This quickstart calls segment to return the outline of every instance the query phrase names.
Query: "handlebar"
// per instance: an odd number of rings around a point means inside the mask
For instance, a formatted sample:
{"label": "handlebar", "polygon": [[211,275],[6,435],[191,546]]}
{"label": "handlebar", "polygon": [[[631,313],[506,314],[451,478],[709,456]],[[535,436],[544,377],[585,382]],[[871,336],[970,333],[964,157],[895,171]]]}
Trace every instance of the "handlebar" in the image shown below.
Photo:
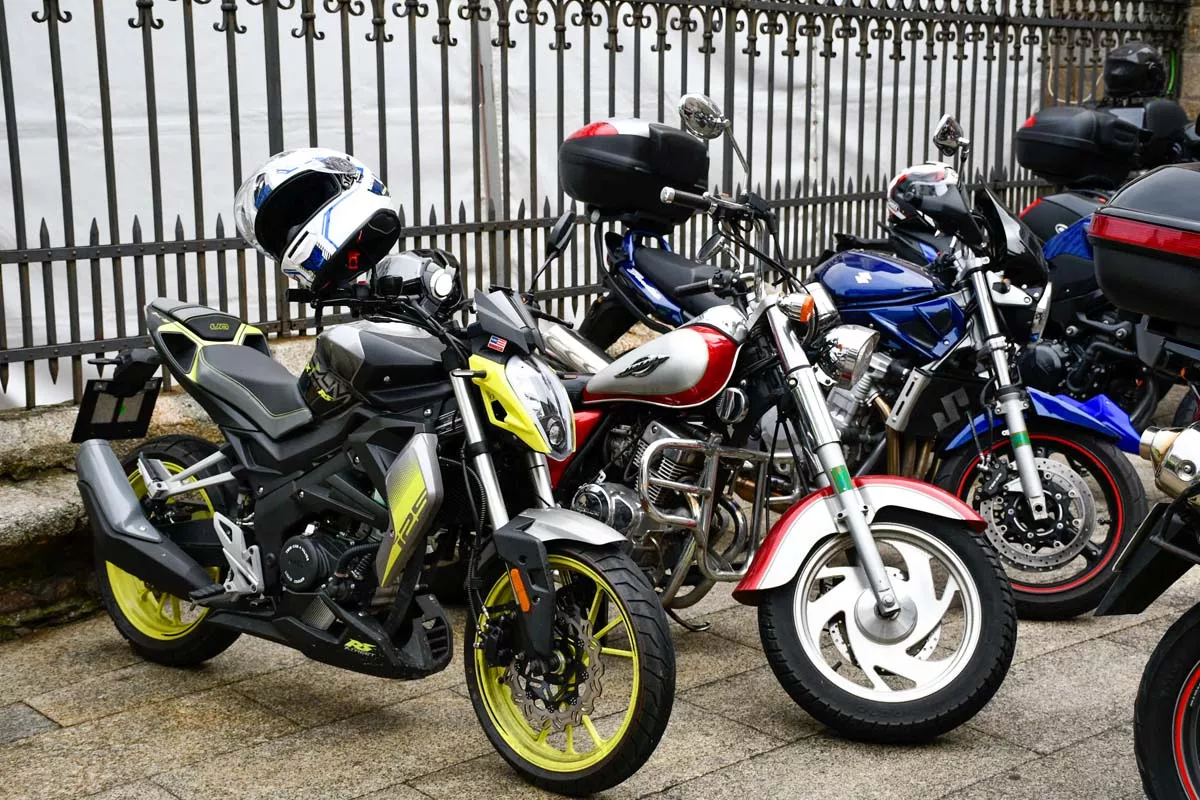
{"label": "handlebar", "polygon": [[670,187],[664,187],[660,193],[660,199],[664,204],[681,206],[702,212],[707,213],[715,209],[716,205],[712,197],[708,195],[699,195]]}
{"label": "handlebar", "polygon": [[704,280],[680,285],[674,290],[674,294],[679,297],[683,297],[706,293],[713,291],[713,286],[711,280]]}

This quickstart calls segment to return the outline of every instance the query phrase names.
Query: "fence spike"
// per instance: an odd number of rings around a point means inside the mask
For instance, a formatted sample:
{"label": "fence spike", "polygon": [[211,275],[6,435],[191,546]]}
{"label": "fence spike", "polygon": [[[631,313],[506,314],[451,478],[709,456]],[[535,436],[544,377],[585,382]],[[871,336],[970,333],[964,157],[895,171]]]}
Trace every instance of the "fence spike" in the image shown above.
{"label": "fence spike", "polygon": [[464,224],[467,222],[466,209],[465,202],[460,201],[459,210],[459,222]]}
{"label": "fence spike", "polygon": [[489,198],[487,202],[487,221],[495,221],[497,217],[496,205],[493,199]]}
{"label": "fence spike", "polygon": [[135,243],[142,243],[142,231],[140,219],[136,214],[134,217],[132,228],[132,236]]}
{"label": "fence spike", "polygon": [[522,198],[519,204],[517,212],[517,219],[522,220],[525,218],[526,208],[525,198]]}
{"label": "fence spike", "polygon": [[216,217],[215,228],[215,237],[219,239],[225,238],[225,232],[223,219],[221,214],[219,212]]}
{"label": "fence spike", "polygon": [[437,224],[436,207],[433,203],[430,207],[429,218],[429,225],[433,226]]}
{"label": "fence spike", "polygon": [[406,223],[406,218],[404,206],[400,206],[397,210],[398,219],[400,227],[403,228]]}
{"label": "fence spike", "polygon": [[[54,293],[53,266],[52,262],[47,261],[42,263],[43,281],[43,296],[45,307],[47,338],[47,343],[52,345],[57,343],[56,311],[56,302]],[[51,244],[49,229],[45,218],[43,216],[39,229],[39,246],[47,250]],[[53,357],[48,360],[48,367],[52,383],[57,384],[59,374],[60,358]]]}

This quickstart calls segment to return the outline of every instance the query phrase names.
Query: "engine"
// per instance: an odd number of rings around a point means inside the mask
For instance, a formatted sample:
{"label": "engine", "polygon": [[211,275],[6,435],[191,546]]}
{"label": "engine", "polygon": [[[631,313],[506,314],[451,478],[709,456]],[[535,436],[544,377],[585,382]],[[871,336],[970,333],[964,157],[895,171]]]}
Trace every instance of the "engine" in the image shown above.
{"label": "engine", "polygon": [[[692,438],[691,432],[677,431],[658,421],[650,421],[639,431],[630,426],[616,426],[605,443],[607,459],[624,479],[619,481],[603,480],[584,485],[577,491],[572,503],[572,509],[593,517],[635,540],[659,526],[645,514],[637,488],[639,466],[646,449],[653,442],[666,438]],[[651,467],[653,476],[676,482],[693,482],[700,471],[702,457],[696,452],[676,453],[668,451]],[[655,504],[670,503],[672,490],[652,485],[647,491],[648,496]],[[677,498],[681,506],[685,503],[681,498]]]}
{"label": "engine", "polygon": [[881,435],[878,424],[868,423],[865,417],[874,413],[870,407],[893,364],[893,358],[881,353],[874,353],[866,372],[849,390],[836,386],[828,390],[826,400],[834,425],[838,432],[849,464],[859,464],[873,448]]}
{"label": "engine", "polygon": [[285,542],[280,552],[279,565],[281,580],[285,588],[295,592],[311,592],[323,584],[333,574],[338,562],[351,543],[342,537],[322,532],[307,532],[292,537]]}

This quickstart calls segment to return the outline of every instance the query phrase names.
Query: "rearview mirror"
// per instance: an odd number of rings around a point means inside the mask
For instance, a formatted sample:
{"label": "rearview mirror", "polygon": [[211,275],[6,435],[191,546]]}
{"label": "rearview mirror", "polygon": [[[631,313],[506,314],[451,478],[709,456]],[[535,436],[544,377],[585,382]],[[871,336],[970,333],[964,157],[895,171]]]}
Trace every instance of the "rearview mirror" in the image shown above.
{"label": "rearview mirror", "polygon": [[695,260],[699,262],[708,262],[720,250],[724,240],[724,236],[719,233],[715,233],[704,242],[696,253]]}
{"label": "rearview mirror", "polygon": [[686,94],[681,97],[678,106],[678,112],[685,128],[694,135],[703,139],[714,139],[724,135],[730,124],[717,104],[708,96],[700,94]]}
{"label": "rearview mirror", "polygon": [[932,142],[943,157],[952,157],[958,153],[967,154],[970,150],[971,142],[965,135],[962,127],[953,116],[947,114],[942,116],[932,137]]}
{"label": "rearview mirror", "polygon": [[576,215],[574,211],[567,211],[558,219],[548,233],[546,246],[547,252],[547,258],[560,255],[566,248],[574,236],[575,230]]}

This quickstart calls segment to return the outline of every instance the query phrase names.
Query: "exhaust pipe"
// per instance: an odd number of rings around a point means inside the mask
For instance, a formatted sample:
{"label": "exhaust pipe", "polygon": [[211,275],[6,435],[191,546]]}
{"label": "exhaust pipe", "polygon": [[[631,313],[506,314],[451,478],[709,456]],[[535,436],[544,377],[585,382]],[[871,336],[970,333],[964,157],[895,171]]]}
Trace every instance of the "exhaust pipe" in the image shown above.
{"label": "exhaust pipe", "polygon": [[195,560],[159,531],[146,517],[124,471],[107,441],[92,438],[81,445],[76,461],[79,489],[91,524],[96,551],[99,556],[159,589],[181,598],[188,598],[193,591],[212,587],[214,582],[210,574]]}
{"label": "exhaust pipe", "polygon": [[611,359],[575,331],[563,325],[544,319],[539,319],[539,327],[548,355],[562,367],[569,371],[585,374],[595,374],[611,364]]}

